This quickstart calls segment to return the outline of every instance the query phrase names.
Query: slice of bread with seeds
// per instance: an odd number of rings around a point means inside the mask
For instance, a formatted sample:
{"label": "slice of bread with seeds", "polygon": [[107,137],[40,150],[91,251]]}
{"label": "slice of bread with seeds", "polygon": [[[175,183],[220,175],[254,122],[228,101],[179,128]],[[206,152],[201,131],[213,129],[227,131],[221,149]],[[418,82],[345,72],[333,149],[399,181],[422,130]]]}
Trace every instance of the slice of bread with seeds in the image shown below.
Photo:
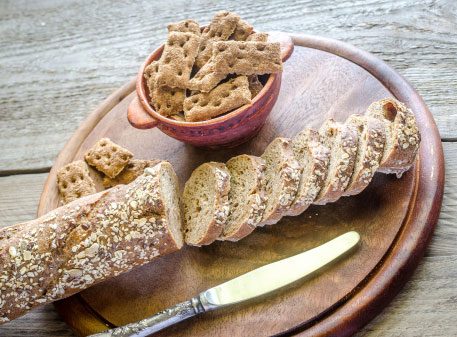
{"label": "slice of bread with seeds", "polygon": [[320,142],[319,133],[311,128],[306,128],[294,137],[292,141],[292,149],[296,160],[299,162],[303,169],[301,176],[297,194],[286,215],[295,216],[300,214],[305,211],[314,200],[323,186],[327,175],[330,158],[330,149]]}
{"label": "slice of bread with seeds", "polygon": [[384,124],[378,119],[368,116],[352,115],[344,122],[348,125],[354,125],[358,132],[358,148],[352,176],[344,194],[346,196],[354,195],[360,193],[365,189],[372,179],[379,166],[382,156],[383,156],[386,139]]}
{"label": "slice of bread with seeds", "polygon": [[228,196],[230,189],[230,173],[224,163],[210,162],[201,165],[194,170],[185,185],[182,197],[182,204],[184,221],[185,239],[187,244],[196,246],[207,245],[216,240],[222,232],[226,223],[229,212],[229,207]]}
{"label": "slice of bread with seeds", "polygon": [[287,212],[289,207],[295,198],[298,188],[302,169],[294,156],[291,145],[291,140],[287,138],[275,138],[268,146],[261,157],[265,160],[265,176],[266,202],[264,214],[262,220],[257,226],[261,226],[274,224],[280,220],[283,215]]}
{"label": "slice of bread with seeds", "polygon": [[313,204],[324,204],[338,200],[343,194],[351,178],[357,154],[357,144],[358,138],[356,126],[344,124],[336,122],[332,119],[327,119],[319,130],[321,141],[331,152],[328,173],[323,186],[316,198]]}
{"label": "slice of bread with seeds", "polygon": [[265,161],[259,157],[244,154],[231,158],[226,164],[230,174],[230,190],[229,194],[230,212],[225,226],[223,232],[218,240],[224,240],[237,241],[251,233],[262,219],[265,206],[264,176],[265,166]]}
{"label": "slice of bread with seeds", "polygon": [[386,144],[380,166],[378,171],[389,174],[392,173],[399,176],[410,168],[414,162],[418,151],[421,137],[418,128],[413,112],[404,104],[393,98],[388,98],[372,103],[367,110],[367,115],[377,118],[383,122],[385,126],[386,136]]}

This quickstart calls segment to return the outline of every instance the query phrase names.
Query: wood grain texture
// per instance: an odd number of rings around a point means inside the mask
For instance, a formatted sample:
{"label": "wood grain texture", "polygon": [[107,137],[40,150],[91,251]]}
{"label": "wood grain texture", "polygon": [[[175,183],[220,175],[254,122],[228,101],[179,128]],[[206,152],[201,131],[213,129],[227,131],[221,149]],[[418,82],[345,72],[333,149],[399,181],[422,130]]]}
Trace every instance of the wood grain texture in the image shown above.
{"label": "wood grain texture", "polygon": [[[417,337],[445,337],[457,335],[457,328],[454,323],[457,312],[456,300],[457,286],[456,280],[457,262],[457,214],[456,210],[457,200],[457,143],[443,143],[446,161],[446,180],[442,211],[434,236],[424,258],[421,262],[415,274],[402,291],[382,313],[359,333],[356,337]],[[41,191],[46,174],[33,174],[0,178],[0,224],[5,225],[31,219],[35,216],[39,197],[39,193],[29,193],[29,191]],[[51,305],[43,308],[37,309],[23,317],[0,327],[0,336],[9,337],[22,337],[27,334],[39,337],[55,337],[74,336],[66,325],[61,320]],[[5,205],[5,199],[10,202]]]}
{"label": "wood grain texture", "polygon": [[99,102],[106,98],[112,91],[134,76],[142,61],[166,36],[165,23],[190,17],[207,23],[214,12],[223,9],[235,10],[259,30],[278,30],[322,35],[346,41],[373,53],[386,61],[407,78],[425,99],[436,119],[442,136],[446,139],[457,139],[457,115],[454,108],[457,101],[457,81],[454,70],[457,66],[457,6],[454,0],[400,1],[346,1],[328,0],[316,2],[311,0],[293,1],[284,0],[237,3],[226,1],[212,2],[200,0],[189,3],[185,0],[162,2],[140,1],[123,3],[108,1],[47,0],[32,3],[23,1],[1,1],[0,6],[0,32],[2,47],[0,51],[0,104],[2,111],[0,118],[0,173],[49,169],[53,160],[75,128]]}

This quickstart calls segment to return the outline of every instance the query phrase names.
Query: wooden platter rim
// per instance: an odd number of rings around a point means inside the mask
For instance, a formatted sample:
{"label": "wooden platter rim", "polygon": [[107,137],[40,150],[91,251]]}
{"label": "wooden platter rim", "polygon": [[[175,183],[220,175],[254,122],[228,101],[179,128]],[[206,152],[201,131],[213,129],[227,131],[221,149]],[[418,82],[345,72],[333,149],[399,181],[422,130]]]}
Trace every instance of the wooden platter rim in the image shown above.
{"label": "wooden platter rim", "polygon": [[[444,156],[438,131],[432,115],[420,96],[403,77],[382,61],[371,54],[346,43],[331,39],[301,34],[291,34],[295,45],[325,51],[349,60],[369,72],[399,99],[407,102],[416,111],[420,111],[419,117],[429,125],[428,132],[423,134],[423,142],[430,142],[437,155],[437,160],[427,166],[423,160],[424,145],[421,148],[420,157],[415,167],[415,190],[403,224],[397,236],[383,258],[376,267],[352,293],[344,301],[336,304],[320,316],[310,322],[306,322],[285,332],[286,335],[297,334],[305,336],[326,336],[331,335],[350,336],[376,316],[394,297],[412,274],[430,239],[437,221],[442,200],[444,187]],[[50,179],[58,168],[65,164],[63,154],[69,151],[75,152],[92,129],[114,106],[135,90],[135,78],[113,93],[97,108],[82,123],[58,155],[45,183],[38,207],[38,215],[43,212]],[[80,296],[76,295],[71,298],[73,304],[81,306],[81,310],[92,323],[111,326],[113,325],[95,312]],[[433,195],[433,203],[421,206],[416,203],[418,194]],[[63,306],[57,301],[56,308],[67,321],[72,320],[65,314]],[[406,237],[414,245],[407,247],[406,254],[403,245]],[[434,171],[429,180],[422,179],[430,173]],[[429,208],[428,212],[420,211]],[[402,277],[397,277],[401,273]]]}

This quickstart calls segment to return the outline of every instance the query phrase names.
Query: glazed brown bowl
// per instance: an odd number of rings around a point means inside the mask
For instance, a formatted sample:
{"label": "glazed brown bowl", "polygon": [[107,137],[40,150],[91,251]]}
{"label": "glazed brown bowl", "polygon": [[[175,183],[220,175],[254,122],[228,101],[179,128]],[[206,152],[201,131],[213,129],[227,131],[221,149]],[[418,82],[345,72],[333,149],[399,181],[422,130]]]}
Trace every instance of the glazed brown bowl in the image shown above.
{"label": "glazed brown bowl", "polygon": [[[268,75],[263,88],[252,100],[249,104],[243,106],[226,114],[206,121],[194,122],[176,121],[163,116],[156,112],[149,102],[149,91],[146,80],[143,75],[145,69],[151,62],[160,58],[163,50],[163,45],[151,53],[141,67],[137,75],[136,90],[137,95],[130,104],[128,110],[128,119],[131,125],[139,129],[148,129],[156,127],[169,136],[178,140],[195,146],[213,148],[236,146],[252,138],[263,126],[277,99],[281,85],[281,72]],[[269,41],[281,43],[281,54],[283,63],[289,58],[293,51],[293,42],[289,36],[281,33],[269,33]]]}

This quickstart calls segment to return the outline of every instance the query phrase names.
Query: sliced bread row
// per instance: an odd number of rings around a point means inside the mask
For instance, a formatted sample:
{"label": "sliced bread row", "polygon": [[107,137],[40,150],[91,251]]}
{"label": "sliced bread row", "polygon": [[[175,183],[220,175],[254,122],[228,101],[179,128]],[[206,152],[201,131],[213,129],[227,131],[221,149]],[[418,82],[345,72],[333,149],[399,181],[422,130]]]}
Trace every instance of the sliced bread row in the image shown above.
{"label": "sliced bread row", "polygon": [[420,140],[419,132],[412,112],[401,103],[393,99],[387,99],[372,104],[364,116],[352,115],[343,124],[328,118],[318,131],[308,128],[299,133],[294,139],[276,138],[267,147],[261,157],[243,155],[232,158],[225,165],[221,163],[210,163],[204,164],[195,170],[185,187],[183,197],[186,243],[194,245],[205,245],[217,240],[227,240],[236,241],[250,234],[256,227],[275,224],[284,216],[292,216],[301,214],[312,204],[323,204],[334,202],[343,196],[348,196],[360,193],[371,181],[376,171],[399,174],[408,169],[414,162]]}

